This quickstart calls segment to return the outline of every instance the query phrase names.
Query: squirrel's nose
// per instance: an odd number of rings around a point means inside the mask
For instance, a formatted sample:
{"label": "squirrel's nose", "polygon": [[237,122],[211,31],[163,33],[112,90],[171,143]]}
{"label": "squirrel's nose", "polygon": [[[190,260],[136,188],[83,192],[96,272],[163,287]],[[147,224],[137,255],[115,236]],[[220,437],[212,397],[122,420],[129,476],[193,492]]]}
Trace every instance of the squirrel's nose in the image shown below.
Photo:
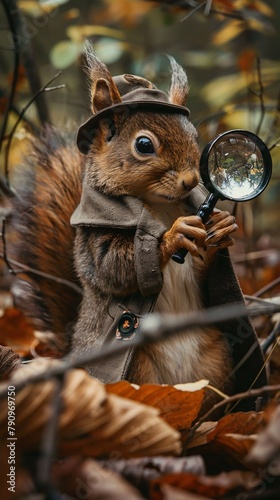
{"label": "squirrel's nose", "polygon": [[181,180],[181,186],[183,189],[188,191],[194,188],[198,184],[199,180],[199,178],[197,174],[195,172],[193,175],[191,174]]}

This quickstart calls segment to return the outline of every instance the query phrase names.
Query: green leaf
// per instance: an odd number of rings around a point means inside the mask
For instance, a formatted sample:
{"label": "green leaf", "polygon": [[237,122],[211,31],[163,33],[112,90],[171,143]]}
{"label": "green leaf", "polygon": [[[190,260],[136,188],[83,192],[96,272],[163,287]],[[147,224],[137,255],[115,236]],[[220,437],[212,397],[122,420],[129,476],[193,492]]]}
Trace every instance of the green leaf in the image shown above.
{"label": "green leaf", "polygon": [[73,41],[64,40],[56,44],[52,49],[50,53],[50,59],[53,66],[57,69],[64,69],[75,63],[77,59],[83,48],[83,44],[80,44]]}
{"label": "green leaf", "polygon": [[94,43],[94,48],[102,61],[106,64],[110,64],[116,62],[122,55],[126,47],[126,44],[113,39],[105,37]]}

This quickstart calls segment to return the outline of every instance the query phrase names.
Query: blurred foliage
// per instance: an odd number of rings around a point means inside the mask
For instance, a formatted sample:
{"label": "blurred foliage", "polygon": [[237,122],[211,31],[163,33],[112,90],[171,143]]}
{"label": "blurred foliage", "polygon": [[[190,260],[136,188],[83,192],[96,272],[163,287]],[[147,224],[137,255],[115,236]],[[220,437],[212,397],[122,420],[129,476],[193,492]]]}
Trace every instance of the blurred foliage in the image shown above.
{"label": "blurred foliage", "polygon": [[[81,123],[88,115],[88,91],[83,70],[82,52],[84,38],[89,38],[103,61],[108,64],[112,74],[135,73],[154,81],[160,88],[167,89],[169,85],[169,63],[165,54],[171,54],[186,68],[190,84],[188,106],[191,110],[191,119],[198,129],[201,148],[218,133],[233,128],[247,129],[259,134],[271,149],[274,165],[273,178],[268,188],[259,199],[239,207],[241,227],[239,253],[275,245],[279,246],[278,232],[280,157],[278,142],[280,145],[280,94],[279,25],[280,5],[277,0],[205,0],[155,0],[18,0],[18,6],[21,10],[21,30],[19,41],[21,55],[28,53],[29,57],[21,58],[15,96],[10,110],[6,138],[14,125],[21,111],[35,94],[31,69],[37,74],[37,90],[52,78],[58,70],[63,70],[52,85],[59,86],[63,83],[65,87],[43,95],[49,120],[60,127],[68,123]],[[0,110],[1,118],[5,116],[14,70],[14,47],[7,17],[1,2],[0,62],[2,70],[0,77]],[[44,120],[44,113],[40,113],[40,103],[38,98],[27,110],[14,134],[9,157],[10,165],[18,161],[20,153],[25,147],[25,139],[31,131],[38,132]]]}

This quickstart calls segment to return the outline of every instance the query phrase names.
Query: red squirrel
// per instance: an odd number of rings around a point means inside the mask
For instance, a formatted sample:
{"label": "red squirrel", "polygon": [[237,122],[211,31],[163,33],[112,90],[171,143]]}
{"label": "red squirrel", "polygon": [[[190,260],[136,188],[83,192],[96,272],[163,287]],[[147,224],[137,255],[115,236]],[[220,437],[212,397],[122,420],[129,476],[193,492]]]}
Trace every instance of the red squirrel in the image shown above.
{"label": "red squirrel", "polygon": [[[119,322],[124,310],[136,318],[134,335],[142,314],[151,311],[176,314],[202,310],[205,305],[205,283],[212,267],[217,269],[217,254],[223,255],[224,250],[234,242],[231,236],[238,228],[234,216],[225,211],[213,212],[205,226],[195,212],[204,197],[200,184],[199,163],[200,154],[196,130],[189,120],[189,112],[185,105],[188,92],[187,76],[181,66],[171,57],[172,80],[168,95],[159,90],[149,81],[133,75],[112,78],[108,69],[88,46],[86,55],[90,89],[92,117],[79,129],[78,148],[74,142],[67,143],[56,130],[48,128],[42,141],[34,141],[28,188],[20,188],[15,206],[17,210],[13,223],[19,235],[17,248],[12,251],[19,261],[52,275],[67,279],[82,286],[82,297],[64,284],[33,275],[14,281],[14,296],[27,309],[43,321],[44,329],[52,331],[57,342],[64,343],[69,331],[71,355],[89,354],[102,346],[104,342],[119,342]],[[212,386],[224,391],[233,391],[234,377],[231,373],[234,363],[230,345],[222,330],[213,327],[196,329],[129,353],[125,360],[113,359],[88,367],[89,372],[107,382],[123,378],[135,383],[160,383],[175,384],[207,379]],[[182,266],[172,260],[172,254],[183,246],[189,252]],[[142,299],[146,307],[135,306]],[[23,240],[28,234],[28,245]]]}

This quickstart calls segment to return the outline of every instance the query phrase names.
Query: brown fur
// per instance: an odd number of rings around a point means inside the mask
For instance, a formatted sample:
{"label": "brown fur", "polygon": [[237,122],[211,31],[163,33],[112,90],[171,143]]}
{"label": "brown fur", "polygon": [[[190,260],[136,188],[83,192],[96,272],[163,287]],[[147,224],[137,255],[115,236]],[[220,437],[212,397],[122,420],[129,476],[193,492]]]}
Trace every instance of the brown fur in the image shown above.
{"label": "brown fur", "polygon": [[[79,284],[77,276],[74,270],[73,257],[73,246],[75,231],[70,225],[70,217],[80,198],[81,190],[81,176],[82,158],[73,142],[71,133],[67,138],[59,134],[57,130],[47,127],[42,137],[31,142],[28,164],[19,166],[15,180],[16,198],[14,204],[14,214],[10,226],[11,234],[17,234],[17,243],[9,246],[8,240],[8,252],[10,257],[25,265],[53,276],[55,278],[60,278]],[[29,315],[33,316],[35,325],[39,329],[49,330],[55,333],[56,343],[64,350],[68,342],[68,334],[71,328],[71,324],[77,316],[77,310],[80,300],[80,295],[67,286],[56,281],[42,277],[32,273],[17,275],[13,285],[13,291],[16,303]]]}

